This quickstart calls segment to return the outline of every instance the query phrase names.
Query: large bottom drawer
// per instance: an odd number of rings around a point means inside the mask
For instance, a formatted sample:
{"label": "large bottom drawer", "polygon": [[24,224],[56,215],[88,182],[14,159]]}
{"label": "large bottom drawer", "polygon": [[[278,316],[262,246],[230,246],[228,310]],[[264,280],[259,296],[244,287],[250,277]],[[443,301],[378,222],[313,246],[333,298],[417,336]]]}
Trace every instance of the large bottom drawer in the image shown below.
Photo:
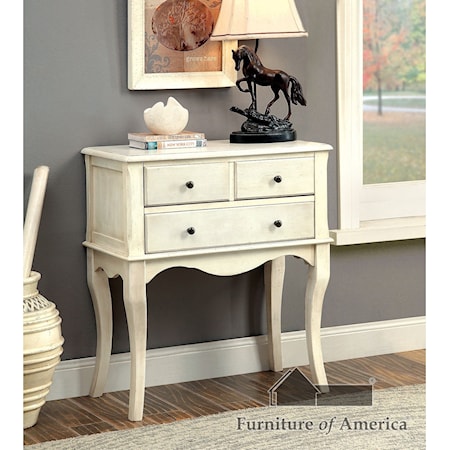
{"label": "large bottom drawer", "polygon": [[314,202],[301,202],[270,205],[239,207],[149,214],[145,215],[145,241],[146,253],[151,253],[245,244],[314,238]]}

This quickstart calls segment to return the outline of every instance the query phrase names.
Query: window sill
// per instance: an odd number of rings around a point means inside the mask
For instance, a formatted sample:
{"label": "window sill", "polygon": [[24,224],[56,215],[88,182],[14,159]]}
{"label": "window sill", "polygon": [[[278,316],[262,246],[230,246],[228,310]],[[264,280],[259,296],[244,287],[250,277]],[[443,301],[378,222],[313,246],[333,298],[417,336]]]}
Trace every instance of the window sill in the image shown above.
{"label": "window sill", "polygon": [[410,239],[425,238],[426,230],[426,226],[425,215],[418,217],[409,217],[392,219],[374,220],[361,222],[360,228],[356,229],[330,230],[330,237],[335,241],[331,244],[338,246],[389,241],[403,240]]}

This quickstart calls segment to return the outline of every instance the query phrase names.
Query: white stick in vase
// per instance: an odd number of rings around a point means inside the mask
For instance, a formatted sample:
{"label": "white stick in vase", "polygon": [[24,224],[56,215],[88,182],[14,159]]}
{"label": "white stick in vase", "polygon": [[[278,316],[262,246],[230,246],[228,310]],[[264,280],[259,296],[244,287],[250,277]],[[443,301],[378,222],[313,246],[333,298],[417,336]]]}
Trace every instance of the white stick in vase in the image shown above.
{"label": "white stick in vase", "polygon": [[32,267],[40,222],[49,170],[49,167],[45,166],[39,166],[34,171],[30,195],[29,198],[23,233],[23,277],[27,279],[30,275]]}

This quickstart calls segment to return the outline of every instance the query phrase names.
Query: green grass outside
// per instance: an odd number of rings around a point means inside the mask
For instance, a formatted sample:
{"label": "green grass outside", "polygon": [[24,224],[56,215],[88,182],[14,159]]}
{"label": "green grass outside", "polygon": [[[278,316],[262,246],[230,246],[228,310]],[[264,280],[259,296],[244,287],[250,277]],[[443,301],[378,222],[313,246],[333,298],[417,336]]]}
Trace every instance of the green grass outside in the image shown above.
{"label": "green grass outside", "polygon": [[426,170],[425,166],[426,160],[425,153],[426,149],[425,128],[425,114],[415,113],[384,113],[381,117],[374,113],[365,112],[364,117],[364,139],[363,180],[364,184],[419,180],[425,179]]}

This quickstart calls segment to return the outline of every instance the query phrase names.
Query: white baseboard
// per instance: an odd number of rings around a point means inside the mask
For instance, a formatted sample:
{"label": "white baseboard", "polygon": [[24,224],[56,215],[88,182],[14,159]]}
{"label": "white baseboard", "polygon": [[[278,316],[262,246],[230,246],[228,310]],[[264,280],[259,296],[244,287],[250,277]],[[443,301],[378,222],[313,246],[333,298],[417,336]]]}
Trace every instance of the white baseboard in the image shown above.
{"label": "white baseboard", "polygon": [[[268,370],[267,341],[266,336],[257,336],[150,350],[147,351],[147,363],[146,386],[152,386],[241,374]],[[326,362],[408,351],[425,348],[425,317],[410,318],[324,328],[321,333],[324,359]],[[64,361],[57,366],[47,401],[88,395],[92,376],[94,371],[95,357]],[[304,331],[282,333],[283,367],[294,367],[308,364],[305,335]],[[130,377],[130,353],[112,355],[105,393],[129,389]]]}

